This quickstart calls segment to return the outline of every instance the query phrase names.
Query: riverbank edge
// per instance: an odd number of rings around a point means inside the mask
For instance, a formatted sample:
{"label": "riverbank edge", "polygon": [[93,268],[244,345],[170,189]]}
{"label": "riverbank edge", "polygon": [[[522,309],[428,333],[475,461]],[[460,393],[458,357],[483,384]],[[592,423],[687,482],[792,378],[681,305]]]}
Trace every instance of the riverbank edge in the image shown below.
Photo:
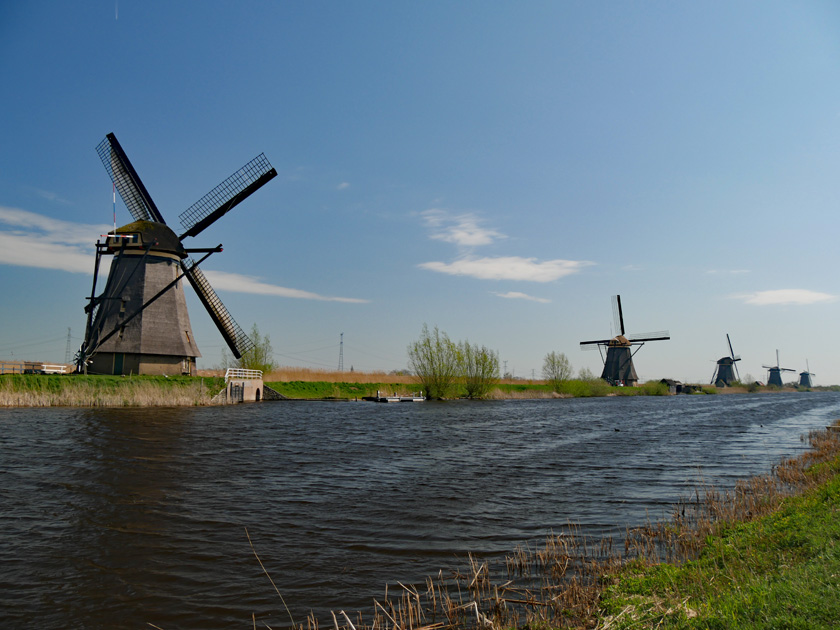
{"label": "riverbank edge", "polygon": [[[696,559],[681,563],[647,563],[641,559],[631,560],[615,573],[606,575],[594,627],[604,630],[628,630],[632,628],[651,628],[672,629],[705,628],[760,629],[805,627],[815,629],[836,628],[840,613],[840,598],[835,597],[840,587],[840,440],[834,437],[834,457],[824,461],[817,460],[805,470],[805,474],[825,477],[819,484],[784,499],[768,514],[754,519],[744,518],[728,524],[719,532],[706,537],[702,551]],[[825,433],[840,436],[836,429]]]}
{"label": "riverbank edge", "polygon": [[[31,375],[0,375],[0,407],[40,407],[59,406],[82,407],[146,407],[205,406],[214,404],[213,397],[224,388],[224,379],[218,376],[171,376]],[[653,381],[637,387],[612,387],[599,379],[592,381],[571,380],[563,383],[557,392],[548,383],[538,381],[497,383],[483,400],[545,399],[593,397],[669,395],[667,385]],[[408,396],[419,393],[417,384],[401,382],[373,382],[294,380],[282,381],[266,380],[265,384],[289,399],[308,401],[320,400],[353,401],[379,394]],[[744,387],[719,388],[698,385],[693,387],[693,394],[773,393],[803,391],[820,391],[824,388],[800,390],[792,388],[762,388],[751,391]],[[454,399],[465,398],[465,392],[455,391]]]}

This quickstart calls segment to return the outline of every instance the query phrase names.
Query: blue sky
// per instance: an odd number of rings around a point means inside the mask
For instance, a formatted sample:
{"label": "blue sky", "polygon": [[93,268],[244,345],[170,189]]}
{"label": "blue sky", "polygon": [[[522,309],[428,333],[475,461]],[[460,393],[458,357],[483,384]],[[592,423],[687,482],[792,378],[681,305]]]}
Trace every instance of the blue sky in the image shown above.
{"label": "blue sky", "polygon": [[[94,243],[112,221],[111,183],[94,149],[109,131],[116,134],[164,217],[177,224],[177,215],[251,158],[264,151],[279,176],[193,241],[191,246],[225,246],[202,266],[237,322],[269,334],[279,364],[334,369],[338,362],[340,333],[344,333],[344,369],[389,371],[407,366],[406,347],[427,323],[459,339],[493,347],[515,376],[539,375],[547,351],[565,352],[575,367],[601,372],[598,352],[581,352],[579,342],[611,335],[611,296],[621,293],[627,332],[670,330],[672,340],[645,345],[634,359],[641,379],[709,380],[731,334],[742,373],[762,379],[778,348],[783,366],[803,371],[807,359],[819,385],[840,383],[837,254],[840,195],[840,6],[832,2],[166,2],[21,2],[0,4],[0,241],[0,359],[64,360],[68,327],[75,349],[83,336],[85,296],[90,293]],[[207,368],[220,362],[223,340],[187,286],[192,325]],[[117,223],[131,219],[118,199]]]}

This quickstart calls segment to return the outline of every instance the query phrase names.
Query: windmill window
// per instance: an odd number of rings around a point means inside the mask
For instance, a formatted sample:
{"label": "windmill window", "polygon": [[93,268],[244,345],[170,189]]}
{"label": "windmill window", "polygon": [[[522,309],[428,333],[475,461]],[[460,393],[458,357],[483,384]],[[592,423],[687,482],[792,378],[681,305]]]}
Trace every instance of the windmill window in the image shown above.
{"label": "windmill window", "polygon": [[121,326],[119,332],[119,339],[122,340],[124,335],[124,326]]}
{"label": "windmill window", "polygon": [[191,342],[189,331],[184,330],[186,331],[185,332],[186,338],[188,343],[192,343]]}

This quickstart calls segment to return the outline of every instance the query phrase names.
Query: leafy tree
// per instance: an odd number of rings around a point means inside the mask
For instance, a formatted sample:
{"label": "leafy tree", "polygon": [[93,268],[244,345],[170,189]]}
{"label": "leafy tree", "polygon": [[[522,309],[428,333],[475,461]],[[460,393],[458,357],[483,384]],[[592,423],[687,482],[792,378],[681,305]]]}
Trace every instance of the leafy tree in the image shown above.
{"label": "leafy tree", "polygon": [[559,392],[562,383],[569,380],[573,373],[572,365],[564,353],[560,353],[552,351],[545,356],[543,366],[543,376],[545,380],[549,381],[555,391]]}
{"label": "leafy tree", "polygon": [[460,364],[458,346],[443,332],[436,327],[430,333],[428,326],[424,323],[420,339],[409,345],[407,350],[408,354],[409,366],[417,381],[424,391],[427,398],[438,399],[447,398],[458,375]]}
{"label": "leafy tree", "polygon": [[468,398],[483,398],[488,394],[492,386],[499,381],[499,360],[498,353],[492,351],[485,346],[480,347],[476,344],[472,345],[467,341],[459,344],[460,371]]}
{"label": "leafy tree", "polygon": [[253,324],[249,337],[255,346],[243,353],[240,359],[232,358],[223,348],[222,353],[222,368],[237,368],[255,370],[260,370],[265,374],[269,373],[276,367],[269,335],[261,335],[259,330],[257,324]]}

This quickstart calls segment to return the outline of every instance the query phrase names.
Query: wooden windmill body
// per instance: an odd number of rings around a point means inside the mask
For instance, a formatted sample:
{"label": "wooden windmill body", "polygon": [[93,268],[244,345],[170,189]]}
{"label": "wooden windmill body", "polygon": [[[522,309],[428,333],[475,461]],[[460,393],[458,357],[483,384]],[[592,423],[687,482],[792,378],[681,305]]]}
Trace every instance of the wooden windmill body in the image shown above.
{"label": "wooden windmill body", "polygon": [[795,372],[795,370],[790,368],[780,368],[779,353],[777,348],[776,352],[777,358],[777,362],[775,366],[763,365],[762,367],[768,370],[768,375],[767,384],[776,386],[783,387],[782,372]]}
{"label": "wooden windmill body", "polygon": [[717,360],[716,370],[712,378],[711,383],[719,387],[731,386],[733,383],[740,382],[740,376],[737,369],[737,362],[741,360],[740,355],[735,355],[732,346],[729,334],[727,334],[727,340],[730,352],[729,356],[725,356]]}
{"label": "wooden windmill body", "polygon": [[806,387],[809,388],[813,387],[813,379],[812,377],[816,375],[810,372],[809,364],[806,358],[806,371],[801,372],[800,375],[799,385],[802,387]]}
{"label": "wooden windmill body", "polygon": [[[167,225],[113,134],[109,134],[96,149],[116,188],[135,220],[97,242],[93,286],[86,310],[87,318],[85,340],[76,359],[79,371],[106,374],[193,374],[200,353],[193,335],[183,287],[184,277],[190,283],[236,358],[254,345],[232,318],[197,265],[211,254],[222,250],[221,245],[212,248],[188,249],[183,244],[184,238],[198,234],[275,176],[276,172],[262,154],[248,163],[179,216],[185,231],[179,236]],[[103,256],[113,256],[105,288],[101,294],[96,295],[96,283]],[[205,254],[197,263],[189,257],[195,253]]]}
{"label": "wooden windmill body", "polygon": [[615,295],[613,299],[613,310],[615,327],[620,333],[613,338],[580,342],[581,349],[588,349],[596,347],[602,352],[602,358],[604,365],[601,378],[613,385],[635,386],[639,380],[633,362],[633,357],[645,342],[671,339],[667,331],[652,333],[625,335],[624,323],[620,295]]}

